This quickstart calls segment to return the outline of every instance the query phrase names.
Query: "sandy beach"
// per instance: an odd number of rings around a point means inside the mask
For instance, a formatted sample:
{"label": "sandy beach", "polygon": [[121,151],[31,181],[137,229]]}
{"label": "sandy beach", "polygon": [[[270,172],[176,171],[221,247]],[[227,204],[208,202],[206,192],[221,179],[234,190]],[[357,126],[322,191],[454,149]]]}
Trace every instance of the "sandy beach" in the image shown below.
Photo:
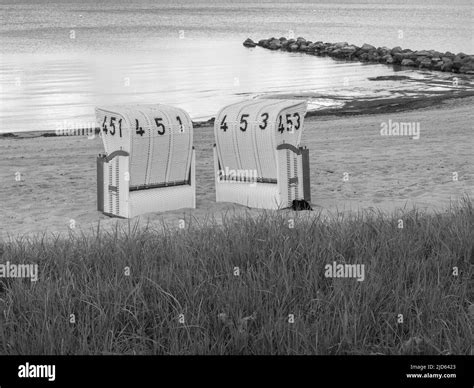
{"label": "sandy beach", "polygon": [[[347,116],[322,115],[307,118],[302,143],[310,149],[311,184],[313,209],[331,212],[377,208],[389,214],[397,209],[415,207],[431,212],[441,212],[449,206],[451,201],[456,201],[467,195],[474,199],[474,137],[472,131],[474,97],[444,100],[433,107],[390,113]],[[2,184],[0,188],[0,239],[22,235],[33,235],[44,232],[67,233],[72,225],[77,232],[97,227],[97,223],[108,228],[118,223],[126,225],[129,221],[106,217],[96,210],[96,155],[104,151],[100,137],[89,139],[85,136],[65,137],[15,137],[0,138],[0,175]],[[214,137],[212,125],[195,128],[194,140],[197,158],[197,208],[163,213],[154,213],[141,217],[141,223],[177,225],[180,219],[194,219],[198,221],[228,213],[258,212],[239,205],[215,202],[212,148]],[[407,136],[380,136],[381,125],[389,121],[419,123],[420,128],[419,140]]]}

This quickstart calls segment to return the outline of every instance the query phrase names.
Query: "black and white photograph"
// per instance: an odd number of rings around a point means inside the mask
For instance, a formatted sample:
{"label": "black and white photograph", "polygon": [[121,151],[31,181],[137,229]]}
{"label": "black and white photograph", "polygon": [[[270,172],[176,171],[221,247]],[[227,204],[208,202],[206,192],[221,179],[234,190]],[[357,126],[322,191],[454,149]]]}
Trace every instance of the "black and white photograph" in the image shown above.
{"label": "black and white photograph", "polygon": [[[361,386],[473,387],[474,327],[474,4],[472,0],[195,0],[0,0],[0,388],[31,385],[66,386],[125,381],[119,370],[137,378],[135,386],[145,386],[147,373],[192,378],[234,368],[227,379],[252,380],[250,368],[283,382],[278,376],[312,373],[311,382],[332,387],[339,378]],[[324,383],[323,375],[333,375],[333,383]]]}

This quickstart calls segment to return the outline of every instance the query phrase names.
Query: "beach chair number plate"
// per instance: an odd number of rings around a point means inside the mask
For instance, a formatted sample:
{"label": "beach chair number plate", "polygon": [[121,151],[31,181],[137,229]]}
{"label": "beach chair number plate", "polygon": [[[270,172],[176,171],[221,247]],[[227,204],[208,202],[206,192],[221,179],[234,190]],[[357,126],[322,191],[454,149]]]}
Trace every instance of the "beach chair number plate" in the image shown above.
{"label": "beach chair number plate", "polygon": [[[105,116],[102,126],[103,133],[112,135],[113,137],[117,132],[116,124],[118,127],[118,131],[119,137],[122,137],[122,118],[117,121],[116,117],[110,116],[110,121],[107,125],[107,116]],[[158,131],[156,132],[160,135],[164,135],[166,131],[165,126],[162,122],[164,118],[158,117],[154,119]],[[142,137],[145,132],[141,126],[138,119],[135,119],[135,133]],[[179,126],[181,133],[184,132],[184,128],[182,120],[179,116],[176,116],[176,120]]]}
{"label": "beach chair number plate", "polygon": [[[285,130],[289,132],[293,132],[293,130],[298,130],[301,125],[301,118],[299,113],[292,114],[286,114],[286,129],[283,122],[283,118],[280,114],[278,124],[278,131],[283,134]],[[246,131],[248,127],[248,120],[249,114],[242,114],[240,118],[240,127],[239,127],[242,132]],[[260,117],[262,122],[259,124],[259,128],[263,130],[267,128],[268,123],[269,115],[268,113],[262,113]],[[222,120],[220,124],[220,129],[226,132],[228,128],[228,125],[226,121],[227,115],[225,115]]]}
{"label": "beach chair number plate", "polygon": [[[300,121],[300,114],[298,113],[294,113],[293,115],[289,114],[286,114],[286,122],[287,126],[286,131],[292,132],[299,129],[301,124]],[[278,130],[281,134],[285,131],[285,129],[282,116],[280,114],[279,119]],[[296,120],[296,124],[294,124],[292,118]]]}
{"label": "beach chair number plate", "polygon": [[116,123],[118,126],[119,136],[122,137],[122,119],[118,120],[118,122],[116,122],[116,117],[111,116],[110,118],[109,127],[107,127],[107,116],[105,116],[104,119],[102,126],[103,133],[112,135],[113,137],[116,133]]}

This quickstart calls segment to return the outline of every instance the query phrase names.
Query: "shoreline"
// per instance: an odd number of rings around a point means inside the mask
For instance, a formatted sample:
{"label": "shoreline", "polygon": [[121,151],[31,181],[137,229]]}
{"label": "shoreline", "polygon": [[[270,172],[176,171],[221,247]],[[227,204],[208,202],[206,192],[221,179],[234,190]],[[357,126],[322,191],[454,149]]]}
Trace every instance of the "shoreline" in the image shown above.
{"label": "shoreline", "polygon": [[[345,117],[352,116],[410,112],[420,109],[440,107],[446,102],[453,100],[459,100],[468,99],[474,96],[474,89],[472,90],[462,90],[434,92],[430,95],[376,98],[354,98],[348,101],[348,99],[341,99],[343,106],[330,107],[319,109],[308,109],[305,117],[309,119],[313,117]],[[34,131],[10,132],[0,133],[0,140],[9,139],[19,139],[45,137],[57,137],[80,136],[87,137],[87,133],[92,134],[92,129],[89,128],[78,134],[74,134],[79,131],[74,129],[70,130],[66,129],[61,131],[67,132],[70,131],[71,135],[63,134],[58,134],[56,130],[46,131]],[[326,98],[335,96],[306,92],[308,93],[288,93],[264,95],[265,98],[286,99],[297,99]],[[213,117],[208,120],[193,122],[193,128],[200,128],[213,125],[215,118]],[[94,129],[97,136],[99,132],[98,127]]]}

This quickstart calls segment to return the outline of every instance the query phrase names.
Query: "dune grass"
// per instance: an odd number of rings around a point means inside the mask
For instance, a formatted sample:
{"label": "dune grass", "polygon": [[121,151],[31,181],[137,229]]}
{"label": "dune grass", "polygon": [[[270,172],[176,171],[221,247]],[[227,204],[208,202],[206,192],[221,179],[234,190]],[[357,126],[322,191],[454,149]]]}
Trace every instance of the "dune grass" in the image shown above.
{"label": "dune grass", "polygon": [[[473,291],[470,282],[474,252],[474,210],[471,202],[466,200],[441,214],[423,214],[415,210],[392,216],[368,212],[328,220],[314,212],[308,217],[295,213],[266,212],[256,216],[229,216],[220,224],[209,220],[204,225],[189,221],[184,229],[158,231],[132,223],[128,228],[53,239],[42,237],[0,243],[0,262],[39,264],[39,278],[36,283],[26,279],[0,278],[0,354],[467,354],[471,353]],[[365,280],[325,277],[325,265],[333,262],[365,264]],[[459,276],[453,276],[453,267],[459,267]],[[398,219],[403,219],[403,228],[399,228]]]}

